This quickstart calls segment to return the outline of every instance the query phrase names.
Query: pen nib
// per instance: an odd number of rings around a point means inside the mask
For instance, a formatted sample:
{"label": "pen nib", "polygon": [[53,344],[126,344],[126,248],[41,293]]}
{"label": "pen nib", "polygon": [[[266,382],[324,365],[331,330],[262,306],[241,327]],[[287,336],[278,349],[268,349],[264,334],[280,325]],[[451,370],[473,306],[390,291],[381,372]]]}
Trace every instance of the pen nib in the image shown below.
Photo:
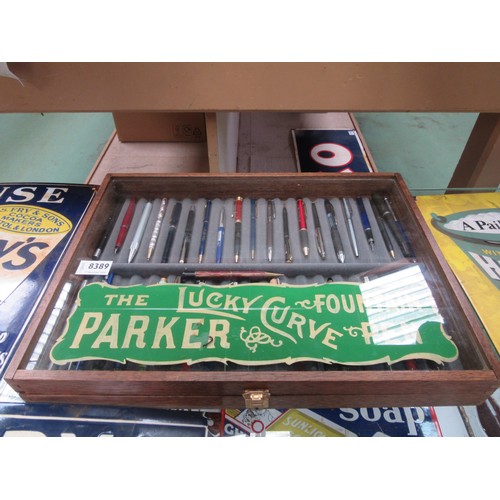
{"label": "pen nib", "polygon": [[339,251],[337,254],[337,255],[339,262],[344,263],[345,261],[345,257],[344,253]]}

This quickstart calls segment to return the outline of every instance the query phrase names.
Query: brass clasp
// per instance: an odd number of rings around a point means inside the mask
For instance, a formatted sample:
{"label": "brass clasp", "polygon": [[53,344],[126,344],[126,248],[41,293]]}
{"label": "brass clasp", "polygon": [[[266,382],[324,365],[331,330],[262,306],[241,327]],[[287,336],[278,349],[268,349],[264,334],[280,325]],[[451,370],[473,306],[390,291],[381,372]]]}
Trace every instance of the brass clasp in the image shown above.
{"label": "brass clasp", "polygon": [[269,408],[269,404],[270,394],[269,390],[244,390],[243,397],[245,401],[245,407],[248,409],[260,409]]}

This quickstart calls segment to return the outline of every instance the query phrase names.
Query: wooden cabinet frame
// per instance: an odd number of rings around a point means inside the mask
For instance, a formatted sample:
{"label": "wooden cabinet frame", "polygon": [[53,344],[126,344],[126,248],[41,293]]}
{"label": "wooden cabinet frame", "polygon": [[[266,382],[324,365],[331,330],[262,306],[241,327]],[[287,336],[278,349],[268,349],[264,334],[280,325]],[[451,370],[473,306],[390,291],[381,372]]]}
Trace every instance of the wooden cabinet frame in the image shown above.
{"label": "wooden cabinet frame", "polygon": [[[9,367],[5,379],[28,401],[42,401],[170,407],[240,407],[244,404],[243,394],[248,390],[270,391],[272,407],[407,406],[481,404],[499,385],[500,365],[460,285],[442,255],[406,186],[398,174],[261,174],[237,174],[223,175],[209,174],[158,176],[108,176],[99,191],[38,309]],[[81,259],[89,259],[97,245],[113,205],[128,196],[195,198],[233,198],[236,191],[243,197],[267,198],[361,196],[368,196],[377,191],[387,191],[411,239],[417,261],[427,269],[437,302],[442,305],[449,322],[453,323],[454,339],[461,354],[461,366],[435,370],[388,370],[316,371],[293,368],[289,371],[163,371],[159,370],[143,371],[26,369],[27,363],[65,283],[76,279],[75,272]],[[163,264],[167,270],[180,264]]]}
{"label": "wooden cabinet frame", "polygon": [[[324,111],[375,112],[474,112],[480,114],[449,187],[496,187],[500,182],[500,148],[499,144],[500,100],[500,63],[49,63],[27,63],[9,63],[9,68],[23,81],[24,86],[12,79],[0,78],[0,113],[34,112],[185,111],[199,111],[207,113],[222,111],[284,111],[307,112]],[[214,144],[213,116],[207,120],[209,141]]]}

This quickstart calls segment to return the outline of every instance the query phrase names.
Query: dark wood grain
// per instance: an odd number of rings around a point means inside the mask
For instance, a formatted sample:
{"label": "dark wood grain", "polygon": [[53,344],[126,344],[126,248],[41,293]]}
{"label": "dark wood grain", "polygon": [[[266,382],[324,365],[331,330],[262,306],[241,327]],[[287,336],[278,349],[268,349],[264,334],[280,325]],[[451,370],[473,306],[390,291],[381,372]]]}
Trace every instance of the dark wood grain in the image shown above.
{"label": "dark wood grain", "polygon": [[[440,251],[400,175],[378,174],[259,174],[238,174],[224,175],[204,174],[157,176],[116,175],[106,177],[97,194],[37,311],[6,373],[6,380],[28,401],[39,401],[167,407],[241,407],[244,389],[270,389],[272,404],[276,407],[396,406],[480,404],[499,386],[500,369],[498,360],[461,287]],[[25,370],[26,363],[64,283],[69,280],[78,281],[73,274],[80,259],[90,259],[107,221],[107,216],[117,203],[122,203],[128,196],[189,198],[206,197],[233,198],[237,195],[248,197],[307,197],[314,198],[367,196],[379,190],[390,196],[394,208],[410,237],[419,263],[424,267],[437,301],[459,350],[462,367],[437,370],[311,371],[225,371],[99,371]]]}

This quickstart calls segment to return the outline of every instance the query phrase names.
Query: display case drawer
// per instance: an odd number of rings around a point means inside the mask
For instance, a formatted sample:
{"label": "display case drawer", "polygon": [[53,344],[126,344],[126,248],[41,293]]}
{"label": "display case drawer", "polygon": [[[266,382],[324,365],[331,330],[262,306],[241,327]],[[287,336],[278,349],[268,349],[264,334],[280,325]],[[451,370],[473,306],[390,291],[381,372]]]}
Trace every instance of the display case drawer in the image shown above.
{"label": "display case drawer", "polygon": [[26,401],[39,401],[185,408],[214,407],[297,407],[465,405],[482,403],[498,386],[499,364],[471,307],[431,235],[400,175],[372,173],[368,174],[261,174],[140,176],[114,175],[107,176],[52,284],[39,307],[7,373],[6,379]]}

